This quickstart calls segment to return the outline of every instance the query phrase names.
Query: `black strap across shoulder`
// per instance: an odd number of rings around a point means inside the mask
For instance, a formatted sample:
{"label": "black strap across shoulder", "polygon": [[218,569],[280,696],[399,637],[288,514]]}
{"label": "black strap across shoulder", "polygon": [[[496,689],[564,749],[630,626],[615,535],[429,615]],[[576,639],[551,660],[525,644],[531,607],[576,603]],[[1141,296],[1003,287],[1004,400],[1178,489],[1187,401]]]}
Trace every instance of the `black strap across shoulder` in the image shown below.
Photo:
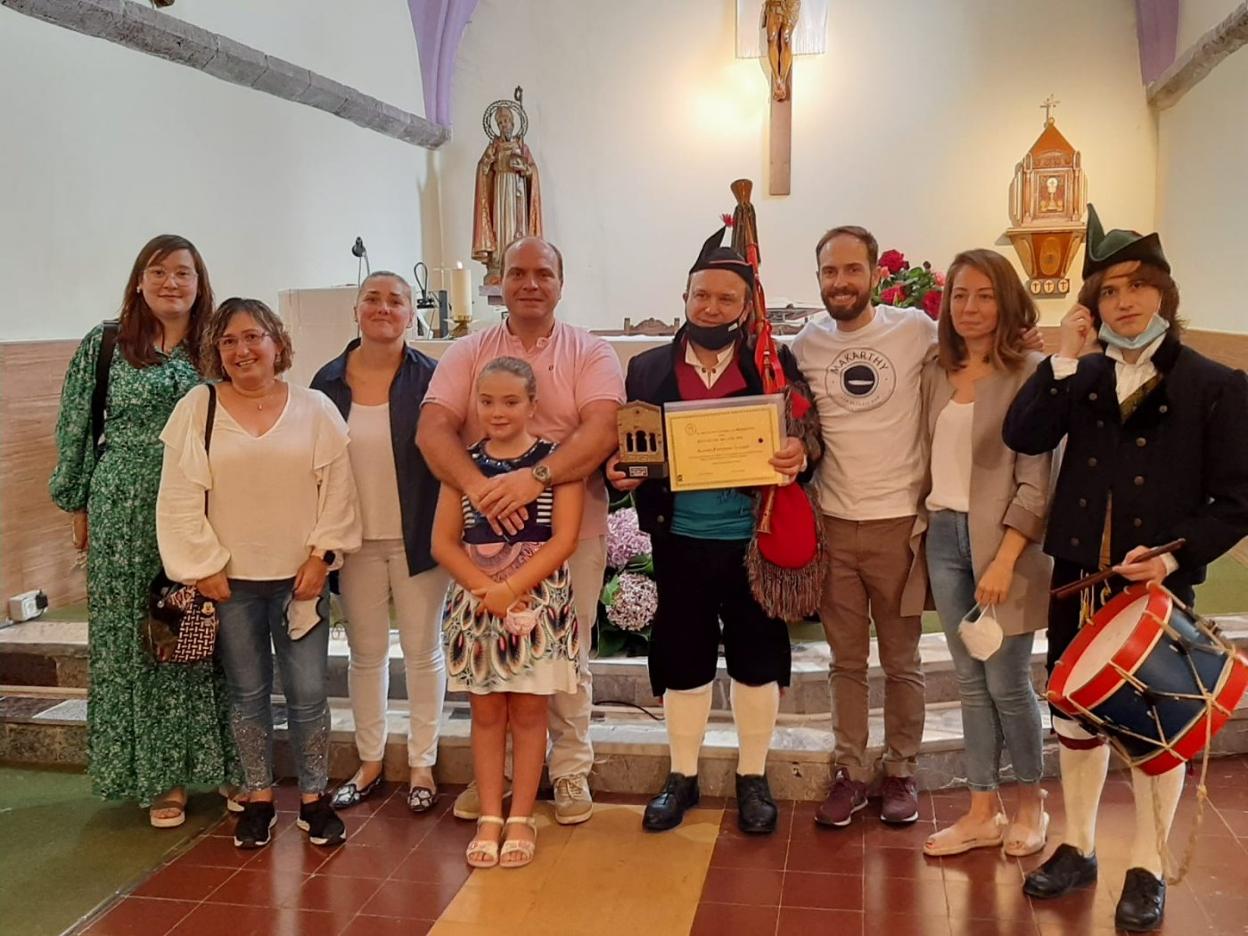
{"label": "black strap across shoulder", "polygon": [[105,428],[105,414],[111,364],[114,356],[119,328],[119,319],[104,320],[102,324],[101,342],[97,358],[91,408],[91,425],[93,445],[98,455],[102,447]]}

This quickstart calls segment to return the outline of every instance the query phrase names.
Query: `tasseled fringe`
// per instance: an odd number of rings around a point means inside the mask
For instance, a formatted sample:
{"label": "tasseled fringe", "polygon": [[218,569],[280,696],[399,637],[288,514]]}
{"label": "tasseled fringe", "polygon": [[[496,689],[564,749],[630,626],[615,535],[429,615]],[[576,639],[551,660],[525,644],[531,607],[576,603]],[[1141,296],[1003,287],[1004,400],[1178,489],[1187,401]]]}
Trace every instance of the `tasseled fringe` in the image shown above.
{"label": "tasseled fringe", "polygon": [[745,560],[747,575],[753,595],[763,610],[771,617],[786,621],[801,620],[818,609],[822,594],[826,567],[827,545],[817,509],[815,515],[816,539],[816,552],[811,562],[801,569],[784,568],[771,563],[760,553],[757,533],[751,538]]}

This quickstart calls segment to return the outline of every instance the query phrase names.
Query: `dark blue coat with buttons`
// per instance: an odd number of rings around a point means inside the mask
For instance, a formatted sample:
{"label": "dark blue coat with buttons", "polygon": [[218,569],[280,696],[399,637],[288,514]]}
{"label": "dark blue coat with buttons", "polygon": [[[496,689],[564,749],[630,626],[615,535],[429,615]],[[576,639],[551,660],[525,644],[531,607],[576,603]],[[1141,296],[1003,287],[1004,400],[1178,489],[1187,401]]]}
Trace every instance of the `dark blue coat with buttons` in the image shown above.
{"label": "dark blue coat with buttons", "polygon": [[1151,358],[1162,379],[1124,423],[1116,394],[1115,361],[1101,353],[1082,357],[1074,376],[1056,381],[1050,359],[1043,362],[1017,395],[1004,421],[1004,442],[1019,453],[1037,454],[1055,449],[1065,436],[1066,446],[1050,510],[1044,549],[1053,557],[1074,562],[1086,570],[1098,569],[1107,506],[1112,491],[1111,552],[1114,562],[1135,546],[1156,546],[1182,537],[1187,543],[1175,556],[1180,566],[1166,582],[1172,589],[1204,582],[1206,566],[1248,535],[1248,381],[1244,373],[1221,365],[1182,345],[1176,336],[1168,335]]}
{"label": "dark blue coat with buttons", "polygon": [[[397,480],[402,529],[409,575],[416,575],[436,566],[431,550],[431,533],[441,485],[429,468],[415,441],[421,406],[436,364],[433,359],[408,346],[389,391],[389,416]],[[349,343],[341,355],[324,365],[313,378],[310,387],[323,392],[337,407],[344,420],[349,418],[352,396],[346,380],[347,361],[350,353],[361,344],[357,337]]]}

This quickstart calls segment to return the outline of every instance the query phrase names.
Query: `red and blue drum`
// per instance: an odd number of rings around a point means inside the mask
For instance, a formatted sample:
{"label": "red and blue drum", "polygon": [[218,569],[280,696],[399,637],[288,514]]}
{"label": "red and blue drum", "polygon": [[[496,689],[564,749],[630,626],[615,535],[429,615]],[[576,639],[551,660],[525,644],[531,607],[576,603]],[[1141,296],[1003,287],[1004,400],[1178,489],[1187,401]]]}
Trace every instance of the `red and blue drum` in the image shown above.
{"label": "red and blue drum", "polygon": [[1229,719],[1248,686],[1248,662],[1206,622],[1193,614],[1161,586],[1131,585],[1101,608],[1082,629],[1055,665],[1048,685],[1048,701],[1058,710],[1109,737],[1128,761],[1148,774],[1161,774],[1197,756]]}

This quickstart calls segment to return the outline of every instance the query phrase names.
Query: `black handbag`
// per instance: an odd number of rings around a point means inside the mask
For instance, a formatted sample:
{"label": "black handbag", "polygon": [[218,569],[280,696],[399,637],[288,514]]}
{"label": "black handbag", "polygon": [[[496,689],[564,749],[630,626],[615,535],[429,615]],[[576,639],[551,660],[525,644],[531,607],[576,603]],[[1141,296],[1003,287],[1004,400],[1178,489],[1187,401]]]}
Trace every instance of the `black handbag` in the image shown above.
{"label": "black handbag", "polygon": [[[205,661],[213,656],[219,621],[215,602],[198,591],[194,585],[186,585],[170,580],[162,568],[153,579],[149,587],[148,613],[140,631],[146,649],[158,663],[190,664]],[[217,401],[215,385],[208,384],[209,398],[204,435],[205,452],[209,451]],[[205,490],[204,511],[208,510],[208,492]]]}

